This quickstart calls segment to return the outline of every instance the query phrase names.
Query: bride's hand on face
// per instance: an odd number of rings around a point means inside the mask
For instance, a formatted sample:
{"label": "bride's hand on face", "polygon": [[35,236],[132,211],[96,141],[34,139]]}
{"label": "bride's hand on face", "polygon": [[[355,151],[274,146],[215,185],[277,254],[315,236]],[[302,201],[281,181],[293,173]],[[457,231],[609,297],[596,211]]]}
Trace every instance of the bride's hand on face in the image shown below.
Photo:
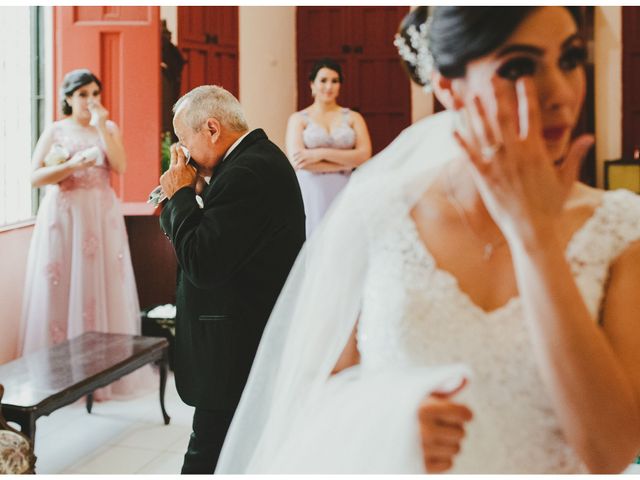
{"label": "bride's hand on face", "polygon": [[571,143],[564,158],[559,161],[551,157],[546,147],[538,98],[533,80],[524,76],[517,80],[515,87],[511,81],[497,77],[493,79],[493,83],[497,114],[493,123],[487,114],[487,109],[479,97],[474,97],[472,105],[466,105],[470,118],[468,133],[454,131],[454,136],[462,148],[471,167],[475,183],[490,214],[508,239],[514,237],[525,241],[539,229],[545,231],[556,226],[564,203],[577,176],[582,160],[593,143],[592,135],[582,135]]}
{"label": "bride's hand on face", "polygon": [[444,473],[453,467],[454,459],[461,449],[461,443],[465,435],[465,424],[472,419],[473,415],[470,409],[462,404],[454,402],[450,399],[466,385],[466,380],[452,392],[446,393],[434,393],[425,398],[418,408],[418,415],[424,463],[427,473]]}

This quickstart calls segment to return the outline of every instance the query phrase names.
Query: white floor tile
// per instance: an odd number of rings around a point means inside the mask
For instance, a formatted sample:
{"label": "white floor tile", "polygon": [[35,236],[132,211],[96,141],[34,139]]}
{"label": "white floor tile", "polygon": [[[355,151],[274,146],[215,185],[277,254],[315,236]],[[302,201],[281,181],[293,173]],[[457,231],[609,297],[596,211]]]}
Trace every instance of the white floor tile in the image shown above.
{"label": "white floor tile", "polygon": [[142,474],[172,474],[176,475],[180,473],[184,457],[184,453],[180,454],[179,453],[163,452],[135,473]]}
{"label": "white floor tile", "polygon": [[132,447],[110,446],[81,464],[71,466],[70,470],[75,473],[94,474],[131,474],[136,472],[161,453],[156,450],[136,448]]}
{"label": "white floor tile", "polygon": [[178,440],[188,439],[191,432],[187,427],[171,425],[152,425],[144,424],[133,430],[126,436],[118,440],[117,446],[128,446],[142,448],[154,449],[163,451],[167,449]]}
{"label": "white floor tile", "polygon": [[36,469],[38,473],[57,473],[86,458],[105,446],[116,442],[137,425],[120,419],[105,418],[85,413],[84,416],[75,417],[75,421],[55,432],[40,439],[36,433],[36,444],[35,453],[37,457]]}
{"label": "white floor tile", "polygon": [[83,401],[79,401],[38,420],[36,438],[37,472],[44,474],[77,473],[133,473],[148,466],[151,473],[179,473],[191,430],[193,408],[186,405],[181,401],[176,391],[173,376],[169,375],[164,403],[171,418],[170,424],[165,426],[162,419],[157,391],[132,400],[99,402],[94,403],[92,415],[87,413]]}
{"label": "white floor tile", "polygon": [[173,443],[165,449],[167,452],[180,453],[184,454],[186,452],[190,437],[191,429],[189,428],[184,436],[180,438]]}
{"label": "white floor tile", "polygon": [[82,415],[87,415],[83,399],[82,403],[77,402],[57,410],[49,415],[41,417],[36,421],[36,438],[39,441],[51,433],[56,432],[70,424],[78,417]]}

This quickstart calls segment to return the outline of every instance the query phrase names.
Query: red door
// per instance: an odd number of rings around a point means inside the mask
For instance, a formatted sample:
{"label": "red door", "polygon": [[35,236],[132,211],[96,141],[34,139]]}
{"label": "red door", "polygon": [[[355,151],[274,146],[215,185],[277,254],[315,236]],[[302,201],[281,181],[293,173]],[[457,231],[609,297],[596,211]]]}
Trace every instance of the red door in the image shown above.
{"label": "red door", "polygon": [[304,108],[312,103],[309,86],[308,74],[314,62],[321,57],[329,57],[339,62],[343,68],[345,82],[340,95],[340,104],[358,111],[364,116],[372,138],[373,152],[377,153],[385,147],[405,128],[411,123],[410,82],[400,63],[393,41],[398,25],[408,11],[408,7],[297,7],[298,88],[298,109]]}
{"label": "red door", "polygon": [[126,175],[118,177],[114,175],[114,186],[120,198],[126,202],[140,202],[143,206],[150,190],[157,184],[160,173],[160,116],[161,92],[160,63],[161,59],[159,7],[147,6],[134,7],[118,6],[75,6],[71,7],[54,7],[55,35],[55,89],[56,93],[65,73],[76,68],[88,68],[98,76],[103,84],[103,103],[110,113],[110,118],[118,124],[122,132],[128,160]]}
{"label": "red door", "polygon": [[183,71],[181,86],[184,93],[199,85],[212,84],[220,85],[238,97],[239,92],[238,63],[238,7],[217,7],[195,6],[193,7],[178,7],[178,46],[187,62]]}

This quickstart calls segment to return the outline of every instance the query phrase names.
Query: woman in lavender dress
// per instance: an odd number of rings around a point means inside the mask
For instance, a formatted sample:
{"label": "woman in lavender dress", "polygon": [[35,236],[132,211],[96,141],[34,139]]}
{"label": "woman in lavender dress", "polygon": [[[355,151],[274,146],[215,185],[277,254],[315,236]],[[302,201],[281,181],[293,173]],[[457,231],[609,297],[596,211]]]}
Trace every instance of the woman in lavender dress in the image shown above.
{"label": "woman in lavender dress", "polygon": [[365,121],[359,113],[340,106],[337,101],[343,79],[340,64],[330,59],[320,59],[313,67],[309,77],[314,103],[302,111],[294,113],[290,118],[287,126],[286,143],[288,157],[296,170],[304,202],[306,218],[306,233],[308,238],[320,221],[336,196],[348,182],[352,171],[371,157],[371,142]]}

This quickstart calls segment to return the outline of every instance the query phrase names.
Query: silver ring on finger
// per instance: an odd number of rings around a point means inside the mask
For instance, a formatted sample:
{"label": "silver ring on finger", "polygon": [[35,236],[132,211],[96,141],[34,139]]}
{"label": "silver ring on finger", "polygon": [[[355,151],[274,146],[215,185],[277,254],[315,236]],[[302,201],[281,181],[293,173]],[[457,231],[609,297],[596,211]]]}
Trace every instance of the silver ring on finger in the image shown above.
{"label": "silver ring on finger", "polygon": [[481,150],[481,155],[486,159],[491,159],[503,148],[504,144],[502,142],[498,142],[494,144],[482,147]]}

